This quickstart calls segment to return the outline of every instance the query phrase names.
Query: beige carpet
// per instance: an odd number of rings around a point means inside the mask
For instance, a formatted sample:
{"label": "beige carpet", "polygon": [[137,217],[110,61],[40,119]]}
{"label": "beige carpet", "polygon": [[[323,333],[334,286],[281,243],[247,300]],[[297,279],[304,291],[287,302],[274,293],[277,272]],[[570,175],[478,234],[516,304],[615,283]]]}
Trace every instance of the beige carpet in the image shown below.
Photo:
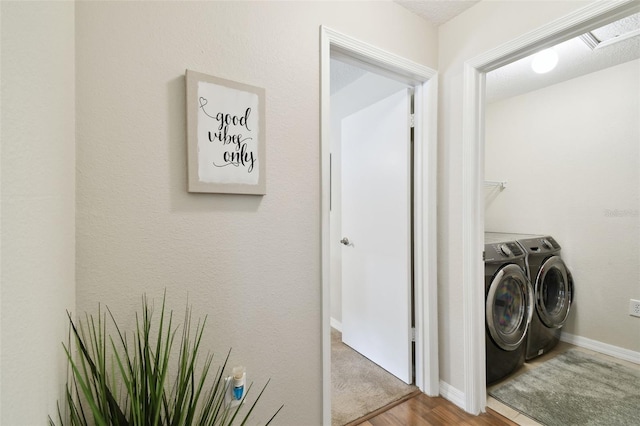
{"label": "beige carpet", "polygon": [[333,328],[331,333],[332,347],[331,362],[332,396],[332,426],[341,426],[358,419],[407,395],[417,390],[415,386],[408,385],[375,364],[341,342],[341,333]]}

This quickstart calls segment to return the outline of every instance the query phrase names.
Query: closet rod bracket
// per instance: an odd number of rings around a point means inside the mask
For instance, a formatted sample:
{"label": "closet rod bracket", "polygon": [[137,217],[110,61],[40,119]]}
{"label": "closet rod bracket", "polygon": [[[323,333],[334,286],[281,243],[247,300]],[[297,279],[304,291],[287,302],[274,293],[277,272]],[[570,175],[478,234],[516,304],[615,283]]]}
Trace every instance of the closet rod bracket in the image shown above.
{"label": "closet rod bracket", "polygon": [[504,190],[507,186],[507,181],[485,181],[485,186],[495,186],[499,187],[500,191]]}

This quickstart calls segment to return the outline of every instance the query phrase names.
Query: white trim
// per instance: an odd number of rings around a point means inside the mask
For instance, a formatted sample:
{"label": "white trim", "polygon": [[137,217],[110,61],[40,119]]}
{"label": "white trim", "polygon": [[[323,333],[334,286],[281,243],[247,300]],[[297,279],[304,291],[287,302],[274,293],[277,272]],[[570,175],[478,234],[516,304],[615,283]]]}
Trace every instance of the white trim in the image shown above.
{"label": "white trim", "polygon": [[561,334],[560,340],[571,344],[580,347],[587,349],[623,360],[638,364],[640,364],[640,352],[638,352],[612,345],[583,337],[570,334],[563,331]]}
{"label": "white trim", "polygon": [[415,157],[414,176],[415,209],[414,216],[414,273],[416,284],[416,324],[416,358],[423,360],[417,366],[416,376],[420,378],[422,383],[421,390],[429,396],[439,396],[439,359],[438,336],[437,265],[437,151],[437,120],[438,76],[434,73],[427,82],[416,87],[414,104],[415,128],[414,138],[418,143],[414,144],[414,153]]}
{"label": "white trim", "polygon": [[327,189],[330,184],[330,139],[331,135],[330,110],[330,103],[325,100],[330,99],[330,37],[325,31],[321,30],[320,40],[321,44],[320,73],[320,89],[321,93],[320,112],[321,174],[321,230],[321,271],[322,293],[322,362],[323,370],[322,375],[323,381],[322,398],[323,404],[322,409],[323,425],[331,426],[331,359],[330,314],[330,245],[326,242],[330,241],[330,224],[329,217],[330,193]]}
{"label": "white trim", "polygon": [[465,396],[463,392],[447,383],[441,380],[439,384],[440,386],[440,392],[441,396],[459,407],[464,408],[465,400]]}
{"label": "white trim", "polygon": [[591,50],[595,50],[598,45],[599,44],[600,44],[599,40],[590,32],[588,32],[584,34],[579,36],[579,37]]}
{"label": "white trim", "polygon": [[330,319],[330,326],[340,332],[342,332],[342,323],[334,318],[332,316]]}
{"label": "white trim", "polygon": [[464,72],[463,117],[463,169],[462,240],[464,333],[465,403],[463,408],[470,413],[476,414],[486,409],[485,347],[484,312],[484,287],[476,285],[484,280],[482,250],[484,226],[484,203],[481,197],[484,178],[484,114],[485,106],[484,77],[487,72],[524,57],[536,51],[556,44],[640,10],[640,2],[632,0],[615,1],[597,1],[563,17],[474,58],[465,63]]}
{"label": "white trim", "polygon": [[330,60],[333,53],[356,60],[361,64],[413,85],[415,89],[416,120],[414,178],[415,215],[414,252],[416,302],[416,384],[423,392],[433,396],[439,393],[437,314],[436,204],[437,118],[437,73],[431,69],[347,36],[321,25],[320,30],[321,103],[320,107],[321,173],[321,240],[323,379],[323,424],[329,426],[331,422],[330,284],[329,227],[329,163],[331,130],[330,113]]}
{"label": "white trim", "polygon": [[484,95],[484,74],[465,63],[464,73],[463,122],[463,190],[462,257],[464,352],[464,390],[465,400],[464,409],[473,414],[483,411],[486,406],[486,396],[485,349],[484,286],[476,284],[484,282],[484,266],[482,261],[484,222],[484,201],[480,196],[484,180],[483,169],[483,155],[484,149],[483,140],[484,132],[482,128],[483,121],[483,106],[478,104]]}
{"label": "white trim", "polygon": [[417,84],[421,84],[437,75],[436,71],[407,59],[383,50],[371,45],[324,26],[321,26],[321,30],[328,39],[333,53],[343,54],[348,58],[354,58],[365,64],[369,64],[379,73],[380,69],[385,70],[396,77],[401,76]]}

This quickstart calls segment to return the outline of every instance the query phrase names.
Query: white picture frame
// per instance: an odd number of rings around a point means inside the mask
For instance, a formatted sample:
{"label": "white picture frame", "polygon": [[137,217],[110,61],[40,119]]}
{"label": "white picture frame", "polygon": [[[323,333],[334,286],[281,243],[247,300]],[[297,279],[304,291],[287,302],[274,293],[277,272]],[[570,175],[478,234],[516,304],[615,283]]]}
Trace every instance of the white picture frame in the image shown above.
{"label": "white picture frame", "polygon": [[186,69],[185,78],[186,82],[188,166],[188,192],[266,195],[265,114],[265,89],[192,71]]}

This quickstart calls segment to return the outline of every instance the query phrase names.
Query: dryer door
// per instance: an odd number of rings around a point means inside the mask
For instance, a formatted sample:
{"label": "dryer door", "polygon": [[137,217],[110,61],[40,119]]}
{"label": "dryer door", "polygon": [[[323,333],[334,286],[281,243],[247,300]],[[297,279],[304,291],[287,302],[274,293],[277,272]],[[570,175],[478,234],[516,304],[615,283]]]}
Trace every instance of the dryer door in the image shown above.
{"label": "dryer door", "polygon": [[559,256],[553,256],[544,261],[539,271],[535,283],[536,309],[543,324],[549,328],[559,328],[564,325],[568,317],[573,295],[573,285],[571,276],[565,264]]}
{"label": "dryer door", "polygon": [[513,351],[519,347],[526,335],[533,310],[533,291],[529,281],[520,267],[514,264],[508,264],[499,270],[494,277],[489,287],[486,300],[486,323],[490,334],[495,343],[501,348],[508,351]]}

